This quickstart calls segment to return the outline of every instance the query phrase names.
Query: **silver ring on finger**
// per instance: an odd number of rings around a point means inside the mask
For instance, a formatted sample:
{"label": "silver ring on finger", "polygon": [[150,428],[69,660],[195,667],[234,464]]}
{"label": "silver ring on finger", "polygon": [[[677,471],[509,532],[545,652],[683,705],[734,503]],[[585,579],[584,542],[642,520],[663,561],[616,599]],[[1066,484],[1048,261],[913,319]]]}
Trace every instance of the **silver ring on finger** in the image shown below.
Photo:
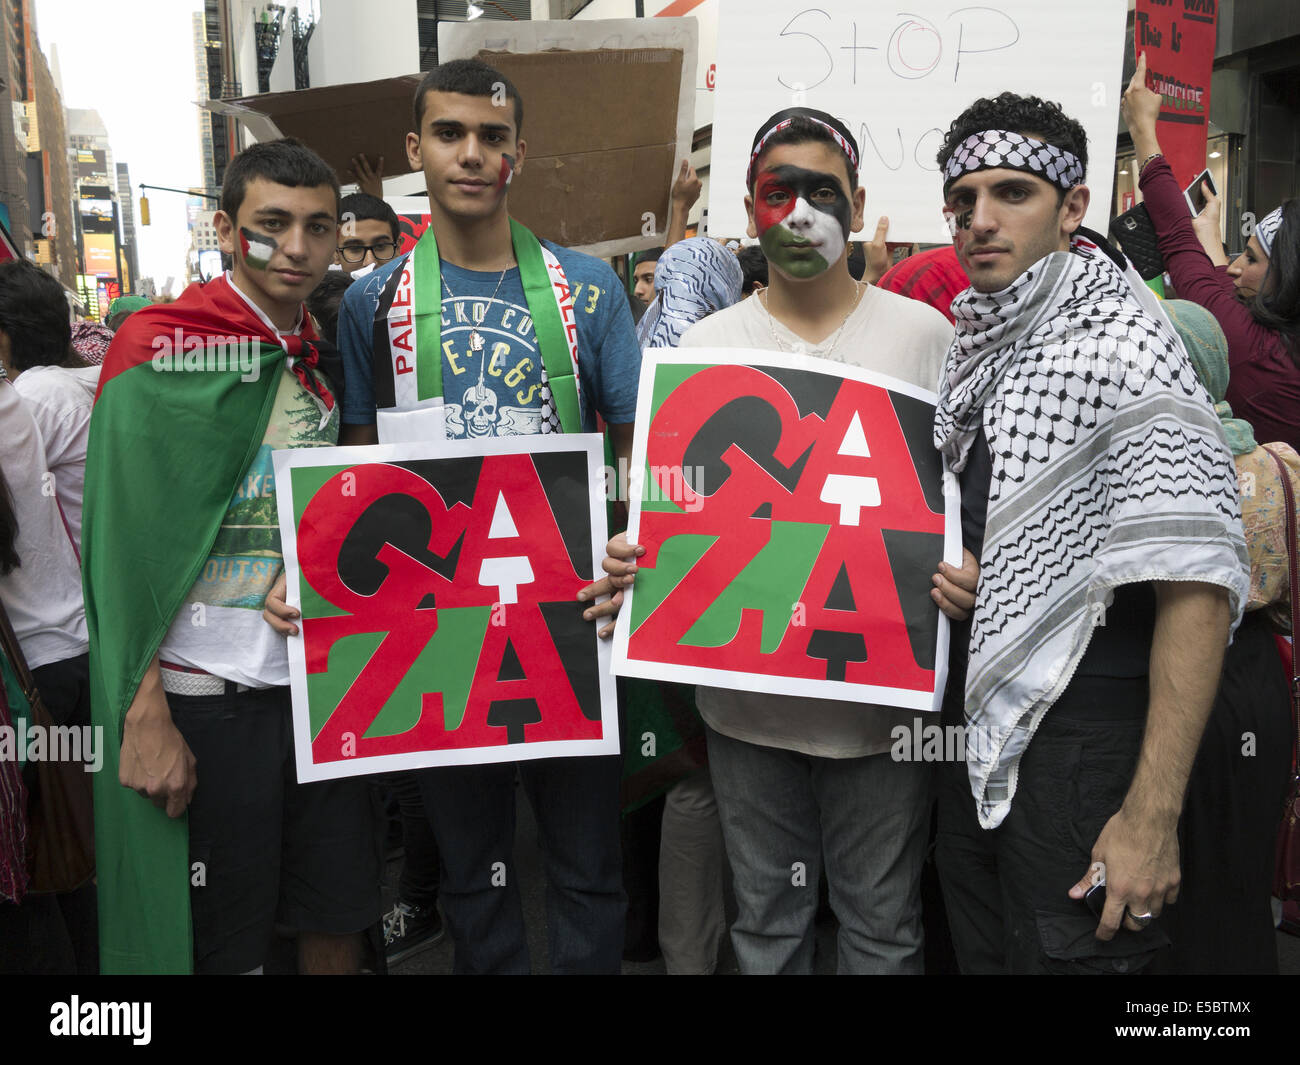
{"label": "silver ring on finger", "polygon": [[1154,919],[1154,915],[1150,912],[1142,914],[1135,914],[1130,911],[1127,915],[1138,927],[1138,931],[1144,930]]}

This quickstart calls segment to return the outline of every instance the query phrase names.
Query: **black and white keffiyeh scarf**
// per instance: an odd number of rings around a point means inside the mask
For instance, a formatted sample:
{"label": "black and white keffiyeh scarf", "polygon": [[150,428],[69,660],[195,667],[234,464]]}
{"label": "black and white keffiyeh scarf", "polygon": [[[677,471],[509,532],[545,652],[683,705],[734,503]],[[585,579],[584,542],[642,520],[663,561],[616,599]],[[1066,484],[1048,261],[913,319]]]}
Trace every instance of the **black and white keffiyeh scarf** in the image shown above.
{"label": "black and white keffiyeh scarf", "polygon": [[965,700],[966,722],[980,742],[967,744],[968,771],[981,826],[994,829],[1005,818],[1015,793],[1018,764],[1043,716],[1066,689],[1117,586],[1132,582],[1187,580],[1228,588],[1234,629],[1239,620],[1250,581],[1233,462],[1216,415],[1181,345],[1165,322],[1145,312],[1125,277],[1094,243],[1077,238],[1069,252],[1051,253],[1000,293],[967,291],[953,301],[957,335],[945,361],[935,422],[935,443],[955,471],[962,470],[981,425],[991,451],[992,470],[978,597],[972,622]]}

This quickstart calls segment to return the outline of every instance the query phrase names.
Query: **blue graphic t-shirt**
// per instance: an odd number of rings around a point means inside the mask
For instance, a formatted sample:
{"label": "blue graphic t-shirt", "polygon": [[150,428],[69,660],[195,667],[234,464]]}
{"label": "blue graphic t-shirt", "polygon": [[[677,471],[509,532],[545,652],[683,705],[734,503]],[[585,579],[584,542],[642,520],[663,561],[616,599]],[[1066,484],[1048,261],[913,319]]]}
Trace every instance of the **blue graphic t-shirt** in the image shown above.
{"label": "blue graphic t-shirt", "polygon": [[[443,387],[447,437],[453,439],[523,435],[540,432],[542,397],[542,362],[517,268],[489,273],[465,270],[444,261],[441,326]],[[557,257],[570,284],[578,335],[579,368],[585,404],[585,430],[594,432],[596,411],[610,424],[633,422],[641,356],[625,291],[611,268],[600,260],[543,241]],[[347,381],[341,419],[344,424],[374,424],[376,420],[373,372],[373,323],[383,289],[391,274],[406,261],[402,256],[349,287],[340,308],[337,333]],[[470,337],[476,330],[483,343],[476,348]]]}

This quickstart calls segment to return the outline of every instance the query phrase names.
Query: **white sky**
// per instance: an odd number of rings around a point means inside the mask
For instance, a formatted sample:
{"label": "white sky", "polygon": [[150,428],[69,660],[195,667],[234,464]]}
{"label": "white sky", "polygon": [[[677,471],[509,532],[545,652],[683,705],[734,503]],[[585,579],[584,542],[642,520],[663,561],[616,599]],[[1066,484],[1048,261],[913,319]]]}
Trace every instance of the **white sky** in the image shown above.
{"label": "white sky", "polygon": [[183,286],[188,238],[184,195],[149,192],[151,226],[139,225],[138,183],[184,188],[203,185],[197,116],[191,14],[203,6],[193,0],[35,0],[36,27],[40,44],[48,61],[52,44],[56,44],[65,108],[97,109],[107,129],[115,163],[128,163],[135,207],[140,275],[154,278],[161,292],[169,276],[175,278],[172,293],[178,294]]}

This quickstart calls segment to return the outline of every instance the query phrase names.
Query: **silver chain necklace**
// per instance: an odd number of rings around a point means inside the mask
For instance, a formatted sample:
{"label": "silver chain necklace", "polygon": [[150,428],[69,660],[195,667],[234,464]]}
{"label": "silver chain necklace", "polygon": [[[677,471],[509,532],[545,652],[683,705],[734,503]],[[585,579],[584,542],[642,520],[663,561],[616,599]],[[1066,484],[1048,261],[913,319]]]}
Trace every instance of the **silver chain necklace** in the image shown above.
{"label": "silver chain necklace", "polygon": [[[468,339],[471,352],[485,352],[485,341],[475,326],[480,322],[472,326]],[[505,276],[513,263],[509,262],[503,269],[492,294],[487,301],[489,304],[495,300]],[[445,274],[440,271],[440,283],[444,291],[454,299],[459,298],[450,288],[446,281]],[[482,381],[483,373],[481,367],[480,382]]]}
{"label": "silver chain necklace", "polygon": [[[854,281],[855,291],[855,299],[836,330],[821,357],[829,358],[835,347],[850,317],[859,306],[865,287],[861,282]],[[766,298],[768,290],[765,289],[760,295],[759,302],[766,314],[770,333],[779,351],[795,353],[801,353],[799,349],[790,347],[781,340],[775,329],[775,319],[768,307]],[[821,344],[809,344],[810,349],[820,347],[827,342],[822,340]]]}

